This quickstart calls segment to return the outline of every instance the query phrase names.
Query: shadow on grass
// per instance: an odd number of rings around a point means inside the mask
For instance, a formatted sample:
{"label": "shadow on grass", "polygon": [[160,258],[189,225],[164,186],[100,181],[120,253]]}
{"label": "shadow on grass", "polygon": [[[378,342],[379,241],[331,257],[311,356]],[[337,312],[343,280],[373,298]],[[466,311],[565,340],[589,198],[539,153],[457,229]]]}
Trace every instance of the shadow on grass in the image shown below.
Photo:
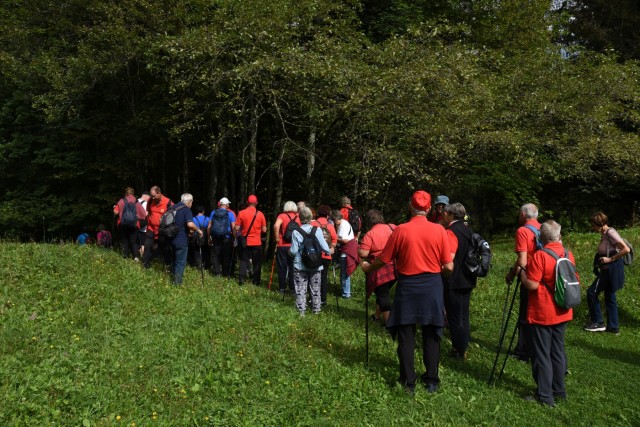
{"label": "shadow on grass", "polygon": [[[582,348],[590,351],[599,358],[640,366],[640,352],[628,350],[615,349],[605,346],[600,346],[587,340],[581,338],[573,337],[572,341],[577,344]],[[611,338],[616,338],[618,337],[612,336]]]}

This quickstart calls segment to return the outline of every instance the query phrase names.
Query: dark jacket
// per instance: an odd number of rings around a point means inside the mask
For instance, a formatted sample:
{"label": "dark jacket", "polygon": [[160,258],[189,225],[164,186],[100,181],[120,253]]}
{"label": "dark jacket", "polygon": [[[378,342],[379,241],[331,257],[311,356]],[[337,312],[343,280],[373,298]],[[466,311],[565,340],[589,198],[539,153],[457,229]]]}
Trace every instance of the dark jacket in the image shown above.
{"label": "dark jacket", "polygon": [[445,281],[445,285],[454,290],[460,290],[471,289],[476,287],[477,278],[471,274],[467,272],[463,264],[470,247],[472,238],[473,231],[462,221],[456,221],[450,225],[449,229],[454,233],[458,241],[458,247],[454,259],[454,268],[450,277]]}

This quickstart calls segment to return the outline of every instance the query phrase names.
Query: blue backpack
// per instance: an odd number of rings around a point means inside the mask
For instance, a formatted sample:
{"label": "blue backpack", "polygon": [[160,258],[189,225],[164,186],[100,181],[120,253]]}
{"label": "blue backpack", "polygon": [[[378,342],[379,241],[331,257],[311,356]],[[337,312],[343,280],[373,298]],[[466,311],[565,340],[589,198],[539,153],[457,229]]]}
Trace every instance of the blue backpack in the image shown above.
{"label": "blue backpack", "polygon": [[540,250],[543,249],[543,245],[540,239],[540,230],[529,224],[525,224],[524,226],[528,229],[534,233],[536,250]]}
{"label": "blue backpack", "polygon": [[136,207],[137,201],[133,202],[128,202],[125,197],[123,199],[124,205],[123,210],[120,221],[121,226],[129,228],[137,228],[138,220],[137,216]]}
{"label": "blue backpack", "polygon": [[217,238],[228,236],[230,228],[229,214],[226,208],[218,208],[212,213],[210,221],[211,223],[210,233],[212,237],[219,237]]}

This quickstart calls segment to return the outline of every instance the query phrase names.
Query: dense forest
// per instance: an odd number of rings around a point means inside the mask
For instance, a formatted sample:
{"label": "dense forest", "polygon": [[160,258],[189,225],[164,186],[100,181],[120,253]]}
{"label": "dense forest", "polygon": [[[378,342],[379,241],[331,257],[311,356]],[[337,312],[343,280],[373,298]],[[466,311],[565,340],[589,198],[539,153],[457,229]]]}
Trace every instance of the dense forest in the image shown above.
{"label": "dense forest", "polygon": [[172,200],[187,191],[208,208],[223,195],[231,199],[236,210],[249,193],[258,194],[262,211],[273,215],[286,199],[336,205],[341,195],[349,195],[360,212],[375,207],[399,221],[411,192],[418,187],[463,203],[470,211],[475,227],[490,233],[512,228],[516,210],[523,202],[538,202],[546,215],[578,228],[592,208],[604,208],[619,223],[635,222],[640,196],[640,4],[634,0],[457,0],[179,0],[70,0],[66,1],[16,0],[0,4],[0,235],[23,239],[75,235],[83,225],[111,224],[111,208],[128,185],[140,192],[158,184]]}

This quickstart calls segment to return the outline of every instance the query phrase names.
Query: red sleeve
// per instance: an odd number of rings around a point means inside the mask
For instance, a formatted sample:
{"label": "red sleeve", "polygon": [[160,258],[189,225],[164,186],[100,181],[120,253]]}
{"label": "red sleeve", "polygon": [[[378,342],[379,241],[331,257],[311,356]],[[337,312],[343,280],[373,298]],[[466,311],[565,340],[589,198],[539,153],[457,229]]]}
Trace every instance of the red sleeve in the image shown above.
{"label": "red sleeve", "polygon": [[451,229],[447,229],[447,234],[451,251],[453,253],[457,252],[458,246],[458,240],[456,236]]}
{"label": "red sleeve", "polygon": [[370,251],[372,246],[371,229],[362,239],[362,240],[359,245],[359,249],[366,250]]}
{"label": "red sleeve", "polygon": [[543,275],[545,268],[545,259],[547,255],[543,251],[539,251],[534,254],[533,259],[529,260],[527,266],[527,278],[531,280],[539,283],[542,281]]}
{"label": "red sleeve", "polygon": [[515,252],[530,252],[529,242],[533,244],[533,240],[534,236],[532,232],[525,227],[521,227],[516,231],[515,238]]}
{"label": "red sleeve", "polygon": [[[394,231],[391,235],[384,248],[378,257],[382,261],[386,264],[395,259],[396,258],[398,235],[400,234]],[[448,255],[451,257],[451,254]]]}
{"label": "red sleeve", "polygon": [[331,237],[331,241],[333,245],[336,245],[337,243],[337,234],[335,228],[333,224],[327,224],[327,228],[329,232]]}
{"label": "red sleeve", "polygon": [[451,247],[450,249],[449,239],[447,236],[446,230],[442,227],[441,226],[442,232],[442,242],[443,240],[442,250],[440,256],[442,261],[441,262],[442,264],[446,264],[451,262],[453,261]]}

